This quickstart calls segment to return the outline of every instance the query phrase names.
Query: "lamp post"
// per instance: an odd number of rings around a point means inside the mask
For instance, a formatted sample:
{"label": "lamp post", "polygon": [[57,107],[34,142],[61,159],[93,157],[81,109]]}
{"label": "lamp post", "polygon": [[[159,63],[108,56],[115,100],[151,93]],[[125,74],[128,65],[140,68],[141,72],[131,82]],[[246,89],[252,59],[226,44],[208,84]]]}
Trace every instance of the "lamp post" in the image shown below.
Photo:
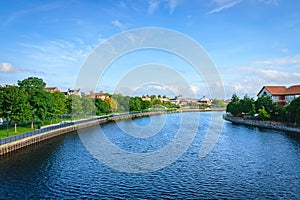
{"label": "lamp post", "polygon": [[9,115],[11,112],[12,111],[7,111],[7,129],[6,134],[7,132],[6,137],[10,136],[9,135]]}
{"label": "lamp post", "polygon": [[32,110],[34,111],[33,115],[33,119],[31,125],[31,129],[34,129],[34,125],[35,115],[36,109]]}

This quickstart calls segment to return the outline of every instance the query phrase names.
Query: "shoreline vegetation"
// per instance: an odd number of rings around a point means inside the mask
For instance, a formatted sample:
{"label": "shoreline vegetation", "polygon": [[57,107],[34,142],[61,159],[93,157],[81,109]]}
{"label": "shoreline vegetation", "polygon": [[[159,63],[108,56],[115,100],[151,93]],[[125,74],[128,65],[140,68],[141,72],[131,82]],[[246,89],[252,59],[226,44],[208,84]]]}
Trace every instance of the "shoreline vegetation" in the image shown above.
{"label": "shoreline vegetation", "polygon": [[239,124],[249,125],[258,127],[274,129],[284,131],[300,133],[300,96],[294,99],[284,106],[278,105],[272,101],[271,97],[267,96],[263,96],[259,97],[255,100],[246,95],[241,100],[236,94],[232,94],[231,102],[227,105],[226,112],[227,114],[223,115],[223,118],[228,121]]}
{"label": "shoreline vegetation", "polygon": [[229,114],[224,114],[222,118],[233,123],[238,124],[247,125],[262,128],[272,129],[281,131],[288,132],[296,133],[300,134],[300,127],[295,125],[281,122],[276,121],[264,120],[260,120],[242,117],[235,117]]}

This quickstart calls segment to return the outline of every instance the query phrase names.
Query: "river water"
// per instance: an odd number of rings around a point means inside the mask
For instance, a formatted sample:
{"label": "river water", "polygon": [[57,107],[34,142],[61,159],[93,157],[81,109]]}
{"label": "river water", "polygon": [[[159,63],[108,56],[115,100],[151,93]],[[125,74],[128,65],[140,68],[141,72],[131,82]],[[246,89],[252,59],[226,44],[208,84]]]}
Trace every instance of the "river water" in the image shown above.
{"label": "river water", "polygon": [[[209,129],[214,130],[214,125],[211,121],[212,113],[180,113],[174,114],[155,116],[121,121],[87,129],[78,133],[74,132],[15,152],[1,158],[0,163],[0,199],[78,199],[82,198],[93,199],[156,199],[160,198],[173,199],[300,199],[300,138],[278,131],[235,125],[225,121],[219,138],[211,151],[204,157],[199,157],[199,153]],[[140,159],[133,163],[127,162],[126,157],[116,160],[115,152],[103,143],[97,156],[87,146],[87,142],[84,138],[98,138],[102,141],[108,140],[124,152],[129,152],[133,155],[149,154],[162,151],[164,147],[177,139],[180,126],[184,127],[183,132],[190,136],[182,138],[189,141],[177,141],[177,146],[166,154],[151,162],[161,166],[152,169],[147,160]],[[161,161],[173,159],[172,150],[174,154],[183,151],[174,161],[167,164]],[[111,159],[101,159],[102,155],[108,155],[111,150]],[[195,131],[189,124],[198,125],[195,134],[189,132]],[[97,139],[90,142],[95,146]],[[143,170],[145,166],[149,167],[148,171]],[[139,130],[146,130],[142,135]],[[136,168],[141,170],[129,171]],[[115,161],[110,163],[105,161]]]}

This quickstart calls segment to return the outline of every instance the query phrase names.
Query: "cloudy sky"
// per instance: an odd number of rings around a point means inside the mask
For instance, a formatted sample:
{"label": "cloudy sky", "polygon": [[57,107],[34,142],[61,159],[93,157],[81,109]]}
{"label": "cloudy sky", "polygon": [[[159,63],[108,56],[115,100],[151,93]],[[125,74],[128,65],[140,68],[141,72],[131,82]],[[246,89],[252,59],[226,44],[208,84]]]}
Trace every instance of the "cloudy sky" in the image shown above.
{"label": "cloudy sky", "polygon": [[[42,77],[49,86],[56,86],[63,90],[75,87],[76,79],[83,64],[96,47],[115,35],[138,28],[151,27],[158,27],[176,31],[187,36],[199,44],[203,48],[214,63],[221,77],[228,98],[235,92],[241,96],[248,94],[254,97],[263,85],[287,85],[300,84],[300,1],[296,0],[145,0],[125,1],[111,0],[91,1],[87,0],[51,1],[12,1],[1,0],[0,8],[0,85],[11,84],[30,76]],[[205,88],[205,80],[199,76],[195,76],[195,71],[182,59],[165,52],[152,50],[141,50],[118,59],[106,70],[106,74],[98,81],[97,89],[112,93],[124,75],[138,66],[145,65],[152,63],[165,65],[184,77],[197,96],[209,95]],[[138,88],[126,88],[132,91],[139,91],[151,93],[158,93],[165,86],[156,82],[151,88],[147,84]],[[174,83],[173,87],[168,89],[174,93],[181,92],[175,89],[181,85]]]}

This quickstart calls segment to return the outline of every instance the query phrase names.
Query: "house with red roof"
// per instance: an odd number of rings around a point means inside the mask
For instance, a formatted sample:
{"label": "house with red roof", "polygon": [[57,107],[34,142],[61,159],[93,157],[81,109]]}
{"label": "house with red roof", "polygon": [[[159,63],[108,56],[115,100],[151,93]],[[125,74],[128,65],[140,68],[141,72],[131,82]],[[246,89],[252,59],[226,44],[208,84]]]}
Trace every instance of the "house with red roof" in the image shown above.
{"label": "house with red roof", "polygon": [[257,95],[258,97],[265,96],[270,96],[273,101],[274,102],[278,105],[284,106],[296,98],[300,96],[300,85],[296,85],[288,87],[282,86],[265,86],[261,89]]}

